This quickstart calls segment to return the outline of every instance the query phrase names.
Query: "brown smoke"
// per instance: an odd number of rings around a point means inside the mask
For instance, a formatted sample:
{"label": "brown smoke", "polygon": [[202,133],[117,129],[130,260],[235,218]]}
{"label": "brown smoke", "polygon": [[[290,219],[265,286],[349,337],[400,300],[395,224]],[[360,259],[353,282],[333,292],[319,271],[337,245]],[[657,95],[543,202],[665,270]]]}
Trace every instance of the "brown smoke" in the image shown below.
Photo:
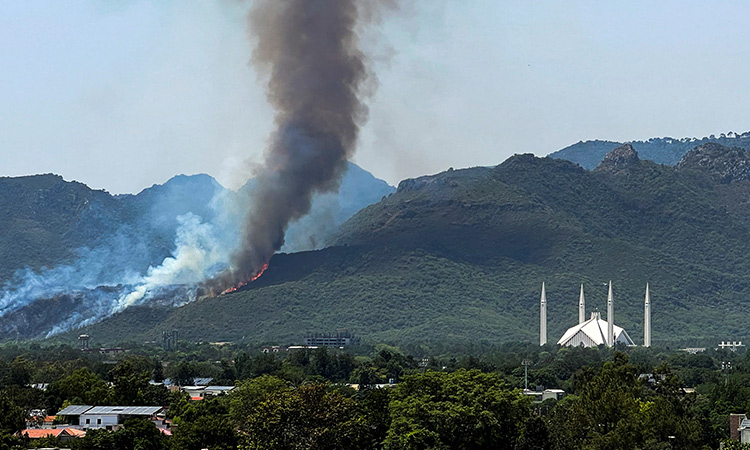
{"label": "brown smoke", "polygon": [[257,41],[252,60],[253,65],[268,76],[267,98],[276,111],[275,122],[276,130],[272,133],[265,157],[263,170],[259,173],[251,207],[243,232],[240,250],[233,257],[231,269],[207,284],[210,290],[216,291],[247,282],[259,273],[277,250],[281,248],[288,224],[309,212],[313,193],[337,190],[348,159],[354,152],[360,125],[366,120],[367,109],[360,97],[368,76],[365,57],[358,47],[356,28],[359,22],[373,18],[373,5],[387,2],[368,0],[258,0],[249,16],[250,31]]}

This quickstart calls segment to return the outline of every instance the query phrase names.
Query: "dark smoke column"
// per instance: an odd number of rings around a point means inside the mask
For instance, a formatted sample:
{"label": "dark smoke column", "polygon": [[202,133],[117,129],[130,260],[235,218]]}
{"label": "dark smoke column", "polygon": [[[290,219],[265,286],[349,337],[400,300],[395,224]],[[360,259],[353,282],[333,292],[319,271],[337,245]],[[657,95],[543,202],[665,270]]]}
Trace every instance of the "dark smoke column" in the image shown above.
{"label": "dark smoke column", "polygon": [[368,75],[363,54],[358,48],[355,30],[364,2],[377,3],[368,0],[320,0],[259,0],[249,15],[250,30],[257,40],[252,60],[256,67],[268,75],[267,97],[276,111],[275,121],[276,129],[271,136],[247,221],[243,231],[241,248],[233,257],[233,268],[208,284],[214,292],[249,282],[263,270],[273,254],[283,245],[285,232],[290,222],[303,216],[309,211],[313,193],[337,190],[348,159],[354,151],[360,124],[366,119],[367,109],[358,95]]}

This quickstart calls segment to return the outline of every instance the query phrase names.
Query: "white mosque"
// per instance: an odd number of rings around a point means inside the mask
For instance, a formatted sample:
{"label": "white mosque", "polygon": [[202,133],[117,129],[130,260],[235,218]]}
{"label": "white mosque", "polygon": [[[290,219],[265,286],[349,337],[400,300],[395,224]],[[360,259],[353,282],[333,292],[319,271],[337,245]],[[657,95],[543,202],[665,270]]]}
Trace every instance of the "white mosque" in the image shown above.
{"label": "white mosque", "polygon": [[[590,318],[586,320],[583,284],[581,287],[579,301],[579,323],[568,329],[558,341],[557,345],[573,347],[577,346],[592,347],[603,345],[611,347],[618,343],[631,346],[636,345],[624,329],[614,324],[614,302],[611,280],[609,286],[607,305],[607,321],[603,320],[599,312],[592,312]],[[547,341],[547,323],[545,286],[543,282],[540,303],[540,345],[545,345]],[[651,343],[650,299],[648,283],[646,289],[644,309],[644,347],[650,347]]]}

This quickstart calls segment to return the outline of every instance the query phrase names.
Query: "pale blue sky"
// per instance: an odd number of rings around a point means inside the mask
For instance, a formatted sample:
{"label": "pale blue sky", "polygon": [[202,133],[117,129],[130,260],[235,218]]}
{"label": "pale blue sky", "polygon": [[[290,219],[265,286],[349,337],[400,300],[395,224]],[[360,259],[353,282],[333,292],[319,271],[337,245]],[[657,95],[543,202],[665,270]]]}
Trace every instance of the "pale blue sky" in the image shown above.
{"label": "pale blue sky", "polygon": [[[745,87],[750,74],[750,2],[731,1],[597,1],[413,0],[400,15],[386,15],[378,32],[367,33],[367,46],[372,53],[380,86],[371,101],[370,120],[363,130],[355,162],[395,185],[402,178],[437,172],[447,168],[498,164],[513,153],[547,154],[582,139],[628,140],[662,136],[682,137],[750,131],[750,91]],[[246,37],[244,16],[249,4],[234,0],[167,1],[3,0],[0,9],[0,176],[52,172],[116,193],[134,192],[179,173],[209,173],[229,187],[237,187],[249,174],[247,167],[260,161],[272,115],[255,72],[247,65],[252,45]]]}

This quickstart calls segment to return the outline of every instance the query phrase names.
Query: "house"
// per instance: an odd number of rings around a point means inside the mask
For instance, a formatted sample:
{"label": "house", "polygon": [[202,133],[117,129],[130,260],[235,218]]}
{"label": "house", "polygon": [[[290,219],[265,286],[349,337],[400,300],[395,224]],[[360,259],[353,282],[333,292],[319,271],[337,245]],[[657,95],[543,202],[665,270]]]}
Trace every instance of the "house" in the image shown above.
{"label": "house", "polygon": [[39,439],[51,436],[59,439],[62,441],[67,441],[78,438],[85,437],[86,433],[85,431],[70,427],[65,428],[49,429],[26,429],[21,431],[19,435],[28,437],[30,439]]}
{"label": "house", "polygon": [[745,414],[730,414],[729,420],[730,422],[730,440],[739,441],[742,443],[750,443],[750,421]]}
{"label": "house", "polygon": [[541,403],[544,401],[549,399],[560,400],[566,395],[565,391],[561,389],[552,389],[538,390],[534,391],[529,389],[525,389],[522,393],[527,396],[531,397],[533,403]]}
{"label": "house", "polygon": [[65,417],[68,423],[72,426],[86,430],[103,428],[109,430],[115,430],[122,426],[127,419],[138,417],[147,419],[156,420],[156,415],[165,409],[160,406],[100,406],[78,405],[71,405],[57,413],[58,416]]}
{"label": "house", "polygon": [[[175,380],[169,378],[165,378],[162,382],[150,381],[149,383],[153,385],[162,385],[166,386],[172,390],[178,386]],[[206,386],[210,384],[213,378],[209,377],[196,377],[192,379],[192,384],[198,386]]]}
{"label": "house", "polygon": [[218,395],[227,394],[233,390],[236,386],[226,386],[212,385],[210,386],[206,386],[203,392],[203,396],[209,395],[216,396]]}
{"label": "house", "polygon": [[50,429],[54,427],[55,416],[49,416],[42,414],[32,414],[26,419],[26,428],[41,428]]}
{"label": "house", "polygon": [[215,396],[229,393],[231,391],[236,387],[234,386],[224,386],[213,385],[209,386],[184,386],[179,389],[188,394],[191,398],[191,400],[201,400],[207,396]]}

